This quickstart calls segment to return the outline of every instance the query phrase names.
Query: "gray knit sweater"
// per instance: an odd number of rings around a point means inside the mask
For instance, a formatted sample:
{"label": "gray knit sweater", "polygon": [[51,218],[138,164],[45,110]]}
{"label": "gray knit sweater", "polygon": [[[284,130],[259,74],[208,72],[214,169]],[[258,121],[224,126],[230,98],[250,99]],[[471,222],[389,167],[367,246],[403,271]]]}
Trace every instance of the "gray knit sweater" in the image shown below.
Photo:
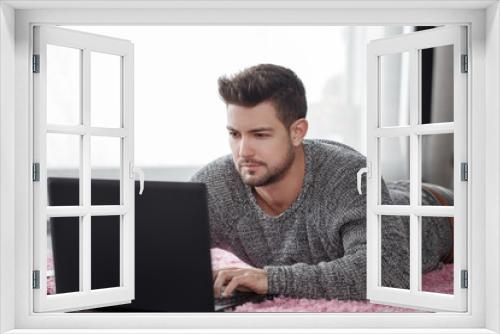
{"label": "gray knit sweater", "polygon": [[[363,195],[358,194],[356,184],[358,170],[366,165],[366,158],[350,147],[336,142],[321,140],[304,140],[305,162],[305,175],[302,189],[298,197],[287,210],[278,216],[270,216],[263,212],[257,203],[250,187],[243,183],[230,156],[225,156],[212,162],[197,172],[190,180],[206,183],[208,191],[209,213],[212,246],[228,250],[250,265],[263,269],[268,273],[268,293],[296,297],[311,298],[366,299],[366,185],[363,181]],[[408,217],[384,216],[382,222],[382,285],[388,287],[409,288],[409,230]],[[451,248],[451,230],[445,218],[428,218],[423,224],[423,272],[435,269]],[[382,189],[384,204],[408,204],[408,184],[404,182],[395,183],[391,195],[384,183]],[[433,205],[438,205],[433,197],[424,193],[423,201]]]}

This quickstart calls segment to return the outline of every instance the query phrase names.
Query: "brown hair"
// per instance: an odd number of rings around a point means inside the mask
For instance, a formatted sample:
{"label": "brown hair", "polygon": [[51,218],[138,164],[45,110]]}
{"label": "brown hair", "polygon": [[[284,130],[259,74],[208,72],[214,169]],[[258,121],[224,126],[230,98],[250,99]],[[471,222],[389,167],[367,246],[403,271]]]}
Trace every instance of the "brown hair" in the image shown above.
{"label": "brown hair", "polygon": [[284,67],[272,64],[261,64],[247,68],[231,77],[223,76],[218,79],[219,94],[226,104],[231,104],[248,107],[252,107],[262,102],[266,101],[271,102],[276,109],[278,117],[287,129],[295,120],[306,117],[307,109],[307,105],[305,93],[305,89],[301,80],[292,70]]}

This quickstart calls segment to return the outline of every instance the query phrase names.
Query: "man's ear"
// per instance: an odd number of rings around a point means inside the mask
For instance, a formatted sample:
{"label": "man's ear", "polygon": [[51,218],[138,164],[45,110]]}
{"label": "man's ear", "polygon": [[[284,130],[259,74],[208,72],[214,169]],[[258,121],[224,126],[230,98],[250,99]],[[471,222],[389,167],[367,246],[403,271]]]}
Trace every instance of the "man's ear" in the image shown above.
{"label": "man's ear", "polygon": [[307,133],[308,129],[308,123],[306,119],[305,118],[301,118],[292,123],[290,127],[290,134],[293,145],[296,146],[300,145],[302,142]]}

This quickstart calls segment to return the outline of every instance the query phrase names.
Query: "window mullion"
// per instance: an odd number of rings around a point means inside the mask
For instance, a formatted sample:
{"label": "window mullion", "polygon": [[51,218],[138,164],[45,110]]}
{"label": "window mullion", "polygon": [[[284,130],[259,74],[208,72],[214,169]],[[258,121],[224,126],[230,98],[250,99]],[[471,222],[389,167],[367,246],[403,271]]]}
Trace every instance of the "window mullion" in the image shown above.
{"label": "window mullion", "polygon": [[420,258],[419,245],[419,231],[418,218],[415,213],[415,209],[419,204],[418,199],[419,193],[418,189],[419,165],[420,157],[418,145],[418,136],[416,133],[418,123],[419,107],[419,67],[420,69],[418,50],[412,48],[409,52],[410,56],[410,95],[409,99],[410,119],[410,126],[411,130],[410,135],[410,193],[410,238],[409,242],[410,250],[410,289],[412,293],[417,293],[419,286],[419,277]]}
{"label": "window mullion", "polygon": [[134,94],[134,79],[133,66],[134,62],[133,45],[130,45],[128,52],[122,58],[121,64],[122,68],[121,75],[122,82],[121,93],[121,125],[126,134],[122,140],[121,171],[122,169],[121,182],[121,203],[126,209],[127,214],[121,216],[120,233],[120,282],[121,286],[134,286],[134,273],[135,267],[134,244],[134,229],[135,209],[134,205],[135,197],[134,195],[135,183],[131,175],[131,166],[134,162],[134,120],[133,116]]}
{"label": "window mullion", "polygon": [[416,133],[419,115],[419,84],[420,80],[419,71],[419,58],[417,49],[412,49],[410,52],[410,126],[411,130],[410,137],[410,205],[413,210],[416,206],[420,205],[419,198],[419,191],[418,187],[420,170],[419,172],[420,152],[418,142],[418,136]]}
{"label": "window mullion", "polygon": [[[90,51],[83,48],[82,57],[82,123],[85,130],[82,141],[82,177],[80,178],[83,202],[83,207],[90,208],[91,202],[91,163],[90,159],[91,155],[90,148],[90,133],[88,129],[90,125],[90,61]],[[90,291],[91,287],[91,217],[90,212],[85,212],[81,220],[80,247],[80,269],[81,291]]]}

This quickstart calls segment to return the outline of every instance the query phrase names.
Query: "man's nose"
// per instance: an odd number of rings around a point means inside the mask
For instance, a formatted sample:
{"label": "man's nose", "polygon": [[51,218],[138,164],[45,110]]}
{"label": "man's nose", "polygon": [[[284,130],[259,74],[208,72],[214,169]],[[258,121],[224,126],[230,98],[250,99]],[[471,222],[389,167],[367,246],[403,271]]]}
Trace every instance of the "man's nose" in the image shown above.
{"label": "man's nose", "polygon": [[249,157],[253,156],[254,152],[250,141],[246,138],[242,138],[240,142],[239,151],[239,156],[242,157]]}

